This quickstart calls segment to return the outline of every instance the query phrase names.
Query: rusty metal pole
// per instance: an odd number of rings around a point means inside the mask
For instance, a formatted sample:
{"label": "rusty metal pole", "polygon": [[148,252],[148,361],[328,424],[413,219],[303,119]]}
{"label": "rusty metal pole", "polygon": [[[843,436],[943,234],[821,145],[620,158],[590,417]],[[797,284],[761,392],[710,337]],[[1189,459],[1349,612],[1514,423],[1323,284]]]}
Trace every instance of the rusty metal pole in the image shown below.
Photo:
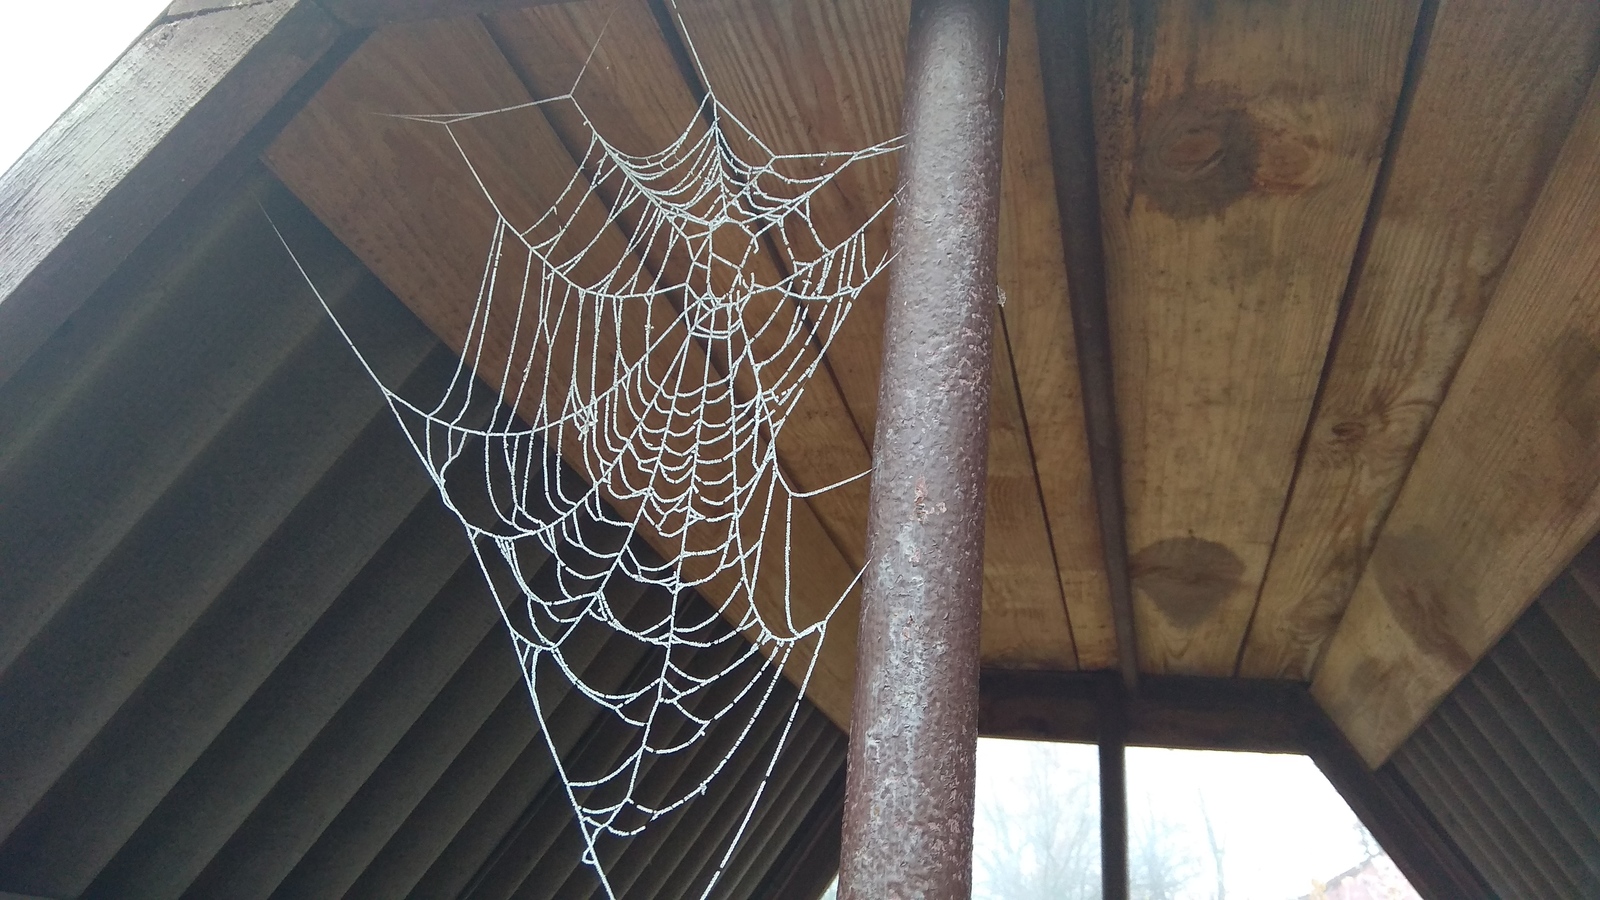
{"label": "rusty metal pole", "polygon": [[901,154],[876,435],[865,574],[844,816],[840,885],[841,900],[963,900],[970,897],[979,661],[979,630],[993,318],[996,310],[996,266],[1007,6],[1005,0],[914,0],[908,44],[903,120],[907,143]]}

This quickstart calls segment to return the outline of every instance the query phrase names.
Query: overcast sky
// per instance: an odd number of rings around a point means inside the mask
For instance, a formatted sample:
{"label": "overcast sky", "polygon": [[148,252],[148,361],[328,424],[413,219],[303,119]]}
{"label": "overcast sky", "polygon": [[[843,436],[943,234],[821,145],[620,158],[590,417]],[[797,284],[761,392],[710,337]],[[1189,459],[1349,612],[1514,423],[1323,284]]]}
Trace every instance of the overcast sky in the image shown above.
{"label": "overcast sky", "polygon": [[0,170],[7,169],[40,134],[98,77],[165,7],[171,0],[51,0],[47,2],[6,3],[6,27],[0,29],[0,152]]}
{"label": "overcast sky", "polygon": [[[1228,900],[1291,900],[1311,892],[1313,878],[1325,882],[1363,860],[1363,849],[1353,812],[1310,760],[1303,756],[1128,748],[1127,779],[1131,817],[1136,821],[1153,814],[1176,824],[1198,859],[1208,859],[1200,811],[1202,803],[1224,846]],[[1029,808],[1027,792],[1037,790],[1028,774],[1034,759],[1042,755],[1058,766],[1097,779],[1097,750],[1092,746],[985,739],[979,745],[978,801],[1020,811]],[[1189,898],[1210,898],[1213,881],[1208,871],[1197,873],[1200,882]],[[976,835],[982,854],[985,828]]]}

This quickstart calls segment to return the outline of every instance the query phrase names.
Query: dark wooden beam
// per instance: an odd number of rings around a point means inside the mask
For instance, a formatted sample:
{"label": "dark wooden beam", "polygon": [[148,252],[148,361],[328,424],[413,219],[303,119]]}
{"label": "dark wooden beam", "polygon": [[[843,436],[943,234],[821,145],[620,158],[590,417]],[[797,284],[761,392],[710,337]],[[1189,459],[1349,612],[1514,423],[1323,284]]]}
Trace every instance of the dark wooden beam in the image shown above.
{"label": "dark wooden beam", "polygon": [[8,170],[0,175],[0,382],[8,379],[146,237],[231,155],[254,156],[287,117],[279,113],[302,102],[301,86],[325,74],[325,61],[348,43],[344,26],[311,0],[265,0],[257,3],[158,21]]}
{"label": "dark wooden beam", "polygon": [[1129,829],[1126,772],[1126,753],[1128,698],[1122,683],[1107,677],[1096,686],[1099,724],[1099,753],[1102,871],[1102,900],[1128,900],[1130,888],[1129,853]]}
{"label": "dark wooden beam", "polygon": [[1039,54],[1075,342],[1080,373],[1092,481],[1118,647],[1118,666],[1126,688],[1131,694],[1138,688],[1139,670],[1126,532],[1119,436],[1116,414],[1092,104],[1088,12],[1085,0],[1048,0],[1035,4]]}
{"label": "dark wooden beam", "polygon": [[343,23],[355,28],[376,28],[399,23],[490,13],[560,2],[566,0],[321,0],[322,5]]}
{"label": "dark wooden beam", "polygon": [[1426,897],[1468,900],[1492,900],[1497,896],[1390,763],[1373,772],[1333,722],[1317,708],[1317,715],[1308,716],[1302,727],[1303,748],[1416,889]]}
{"label": "dark wooden beam", "polygon": [[979,731],[983,736],[1102,744],[1124,734],[1126,745],[1304,754],[1311,758],[1416,888],[1431,899],[1489,900],[1494,896],[1471,863],[1390,765],[1373,773],[1311,696],[1308,687],[1301,682],[1145,675],[1140,692],[1119,707],[1110,701],[1121,692],[1117,673],[1058,673],[986,669],[981,677]]}
{"label": "dark wooden beam", "polygon": [[[1303,753],[1302,730],[1306,716],[1321,715],[1302,683],[1174,676],[1144,676],[1139,693],[1126,700],[1126,741],[1129,745],[1281,753]],[[1063,673],[999,670],[985,670],[980,681],[980,734],[991,737],[1096,743],[1102,738],[1099,696],[1106,681],[1119,679],[1115,673]]]}
{"label": "dark wooden beam", "polygon": [[[409,22],[492,13],[566,1],[568,0],[314,0],[323,9],[344,24],[353,28],[370,29]],[[161,15],[162,20],[184,18],[253,5],[261,0],[174,0]]]}

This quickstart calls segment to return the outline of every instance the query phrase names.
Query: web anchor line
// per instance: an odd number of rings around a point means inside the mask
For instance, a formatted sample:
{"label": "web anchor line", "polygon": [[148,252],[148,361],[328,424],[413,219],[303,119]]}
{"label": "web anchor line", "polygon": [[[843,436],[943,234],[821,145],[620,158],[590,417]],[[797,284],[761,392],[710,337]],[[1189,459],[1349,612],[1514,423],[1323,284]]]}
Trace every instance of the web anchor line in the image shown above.
{"label": "web anchor line", "polygon": [[[807,490],[790,483],[779,463],[775,442],[855,303],[891,260],[869,246],[868,231],[892,207],[887,201],[841,239],[826,238],[812,218],[812,200],[849,166],[898,151],[900,138],[850,152],[776,154],[708,90],[694,119],[663,150],[631,156],[604,139],[577,98],[582,71],[570,92],[518,106],[463,114],[398,116],[446,132],[495,218],[458,366],[443,393],[425,401],[401,397],[367,366],[445,503],[460,520],[512,640],[545,740],[585,841],[581,861],[594,869],[608,898],[617,896],[605,865],[626,841],[705,794],[753,732],[787,668],[800,686],[765,759],[760,782],[701,897],[708,896],[740,845],[794,723],[831,620],[855,581],[819,615],[803,616],[794,608],[791,532],[794,505],[868,474]],[[516,223],[457,132],[466,123],[556,103],[570,104],[588,131],[587,147],[554,203],[531,222]],[[568,759],[552,722],[575,698],[597,710],[601,724],[628,736],[620,752]],[[621,640],[642,660],[630,677],[586,675],[602,641],[608,654]],[[694,748],[711,754],[691,778],[667,778],[661,759]],[[758,580],[781,578],[781,613],[757,605]],[[757,262],[774,247],[786,264],[776,276]]]}

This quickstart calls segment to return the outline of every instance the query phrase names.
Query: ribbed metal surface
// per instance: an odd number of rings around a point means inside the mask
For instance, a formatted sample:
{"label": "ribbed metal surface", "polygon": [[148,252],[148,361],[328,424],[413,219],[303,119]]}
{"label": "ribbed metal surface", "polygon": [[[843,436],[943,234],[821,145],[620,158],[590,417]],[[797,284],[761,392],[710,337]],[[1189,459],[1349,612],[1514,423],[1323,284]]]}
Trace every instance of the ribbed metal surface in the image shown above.
{"label": "ribbed metal surface", "polygon": [[1387,764],[1417,795],[1505,900],[1600,897],[1600,590],[1600,543],[1595,543],[1549,587]]}
{"label": "ribbed metal surface", "polygon": [[[385,380],[424,395],[444,384],[454,357],[272,178],[260,172],[165,228],[0,390],[0,889],[51,898],[589,897],[598,891],[509,643],[457,521],[443,507],[367,376],[312,298],[261,213],[270,210]],[[745,745],[704,796],[607,859],[621,895],[640,898],[696,895],[716,869],[767,767],[758,739],[777,735],[796,695],[784,681]],[[802,703],[794,731],[715,897],[744,898],[817,839],[799,828],[837,829],[837,820],[808,814],[828,804],[844,759],[844,735],[808,703]],[[628,739],[586,703],[552,694],[551,741],[570,759],[592,764],[624,752]],[[619,684],[645,676],[642,648],[598,635],[572,651],[591,680]],[[664,758],[647,771],[641,790],[663,794],[698,782],[733,737],[715,733],[702,749]],[[661,602],[638,588],[618,602]]]}

